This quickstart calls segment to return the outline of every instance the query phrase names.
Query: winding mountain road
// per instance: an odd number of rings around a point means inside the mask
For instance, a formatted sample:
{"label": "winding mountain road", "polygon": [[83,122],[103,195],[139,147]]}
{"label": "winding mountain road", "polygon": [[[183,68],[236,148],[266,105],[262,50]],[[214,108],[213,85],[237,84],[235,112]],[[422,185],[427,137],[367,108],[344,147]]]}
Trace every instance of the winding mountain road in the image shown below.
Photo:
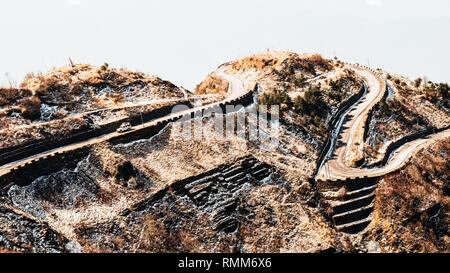
{"label": "winding mountain road", "polygon": [[362,146],[364,135],[364,128],[370,109],[378,103],[383,98],[386,87],[385,82],[381,79],[372,71],[363,68],[355,67],[355,72],[363,78],[368,88],[368,91],[362,100],[356,103],[348,114],[337,139],[337,144],[330,157],[325,160],[317,174],[316,180],[343,180],[349,178],[377,177],[394,171],[402,167],[413,154],[423,147],[432,143],[436,140],[448,137],[450,136],[450,129],[441,132],[427,137],[414,140],[405,144],[395,151],[386,165],[379,168],[363,169],[352,167],[355,162],[363,158],[363,150]]}
{"label": "winding mountain road", "polygon": [[[363,154],[362,146],[364,133],[364,128],[370,109],[383,98],[386,87],[385,82],[378,77],[373,71],[364,68],[353,66],[356,73],[363,78],[368,90],[363,98],[356,103],[346,114],[335,145],[317,173],[316,180],[332,180],[362,177],[376,177],[400,169],[416,151],[438,139],[450,137],[450,129],[441,132],[430,136],[409,142],[397,149],[385,166],[372,169],[363,169],[351,167],[356,161],[362,158]],[[222,66],[213,74],[229,82],[228,96],[224,100],[164,116],[140,125],[133,127],[131,131],[124,133],[113,132],[81,142],[60,147],[0,166],[0,177],[25,164],[29,164],[57,153],[62,153],[103,142],[119,136],[132,133],[156,125],[161,122],[171,121],[189,114],[225,103],[230,103],[248,93],[252,90],[251,86],[255,83],[257,72],[253,71],[238,76],[227,73],[228,66]]]}
{"label": "winding mountain road", "polygon": [[222,103],[230,103],[242,96],[243,96],[252,91],[250,88],[253,77],[242,78],[226,73],[227,67],[220,67],[215,73],[215,75],[222,78],[230,83],[229,90],[229,96],[220,101],[171,114],[160,118],[155,119],[146,123],[135,126],[130,131],[123,133],[113,132],[84,141],[60,147],[27,157],[17,161],[0,166],[0,177],[6,175],[12,170],[21,166],[32,163],[41,159],[46,158],[57,153],[63,153],[106,141],[119,136],[132,133],[146,128],[154,126],[161,122],[169,120],[176,119],[185,115],[191,114],[197,111],[220,105]]}
{"label": "winding mountain road", "polygon": [[450,137],[450,129],[446,130],[428,137],[420,138],[405,144],[395,151],[386,165],[382,167],[369,169],[361,169],[348,167],[340,163],[342,162],[331,161],[328,172],[324,170],[328,167],[324,167],[321,174],[325,175],[325,179],[331,180],[336,179],[342,179],[358,177],[378,177],[390,173],[399,169],[405,165],[409,158],[421,149],[431,144],[436,140]]}

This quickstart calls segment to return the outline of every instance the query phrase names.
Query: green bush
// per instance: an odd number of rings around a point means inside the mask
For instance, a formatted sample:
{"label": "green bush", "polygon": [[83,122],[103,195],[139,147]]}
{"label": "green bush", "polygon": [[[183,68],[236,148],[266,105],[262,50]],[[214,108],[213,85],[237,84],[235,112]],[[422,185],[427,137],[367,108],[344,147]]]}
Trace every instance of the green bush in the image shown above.
{"label": "green bush", "polygon": [[298,95],[294,100],[294,110],[298,113],[302,113],[304,122],[314,124],[318,128],[321,135],[326,137],[328,129],[324,122],[324,118],[328,115],[329,108],[324,101],[319,87],[310,87],[308,91],[305,92],[304,97]]}
{"label": "green bush", "polygon": [[341,91],[344,85],[344,80],[341,78],[339,78],[339,79],[335,81],[331,80],[330,81],[330,85],[332,90],[335,91]]}
{"label": "green bush", "polygon": [[260,104],[269,106],[285,104],[291,106],[292,102],[290,98],[286,93],[286,92],[278,90],[273,90],[272,92],[268,93],[263,93],[260,98]]}
{"label": "green bush", "polygon": [[320,118],[326,117],[329,108],[322,98],[320,89],[318,87],[310,88],[310,89],[304,93],[304,97],[297,96],[294,101],[294,108],[297,112],[305,114],[310,116],[314,118],[316,116]]}
{"label": "green bush", "polygon": [[313,63],[308,63],[308,71],[314,75],[316,75],[316,72],[315,67]]}
{"label": "green bush", "polygon": [[303,74],[301,74],[298,78],[295,74],[291,76],[289,81],[296,87],[304,87],[305,85],[305,80],[306,80]]}

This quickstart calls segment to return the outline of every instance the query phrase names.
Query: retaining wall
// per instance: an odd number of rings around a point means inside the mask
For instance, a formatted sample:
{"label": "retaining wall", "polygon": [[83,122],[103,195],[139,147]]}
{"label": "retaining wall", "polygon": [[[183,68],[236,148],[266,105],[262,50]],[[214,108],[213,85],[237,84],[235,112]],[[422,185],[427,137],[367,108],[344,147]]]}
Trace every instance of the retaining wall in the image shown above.
{"label": "retaining wall", "polygon": [[[61,139],[45,140],[45,142],[40,141],[26,144],[21,146],[17,146],[10,148],[0,150],[0,166],[29,157],[30,156],[48,151],[60,147],[65,146],[84,141],[103,135],[114,132],[118,129],[123,122],[130,122],[132,126],[135,126],[142,123],[142,121],[147,122],[170,114],[173,107],[173,105],[165,106],[159,108],[142,114],[142,120],[140,115],[125,118],[106,124],[94,129],[90,128],[82,128],[73,132],[69,137]],[[189,102],[184,103],[180,103],[181,105],[192,106]]]}
{"label": "retaining wall", "polygon": [[[366,142],[369,132],[369,126],[375,111],[375,106],[369,110],[369,111],[364,127],[364,134],[363,138],[364,142]],[[386,86],[382,100],[386,101],[389,93],[388,89],[388,85],[386,83]]]}
{"label": "retaining wall", "polygon": [[[329,122],[328,127],[333,129],[334,131],[337,124],[342,117],[344,113],[358,101],[365,93],[365,87],[366,89],[365,85],[358,93],[354,95],[340,106],[339,109],[332,119]],[[326,155],[331,147],[332,141],[332,130],[326,140],[325,145],[322,149],[320,154],[316,162],[317,169],[316,172],[316,176],[319,169],[319,167],[325,158]]]}
{"label": "retaining wall", "polygon": [[80,160],[89,154],[91,146],[86,146],[81,148],[62,153],[54,153],[22,165],[10,170],[7,174],[0,177],[0,187],[3,188],[8,187],[13,184],[24,186],[30,184],[32,181],[41,176],[53,173],[64,168],[75,168]]}
{"label": "retaining wall", "polygon": [[345,180],[339,179],[332,180],[332,179],[324,181],[321,180],[316,182],[316,188],[317,188],[319,192],[334,191],[340,190],[344,186],[348,191],[352,191],[356,189],[357,188],[362,188],[367,186],[372,185],[377,181],[377,178],[373,178],[365,176],[363,177],[346,178]]}
{"label": "retaining wall", "polygon": [[450,128],[450,126],[445,127],[437,129],[433,128],[421,131],[418,132],[404,137],[390,144],[386,150],[384,157],[381,161],[368,166],[368,168],[373,168],[385,166],[388,162],[390,158],[392,153],[396,151],[399,148],[407,143],[415,140],[421,138],[444,131]]}
{"label": "retaining wall", "polygon": [[[20,165],[16,168],[10,169],[8,173],[0,177],[0,187],[3,188],[15,184],[22,186],[27,185],[40,176],[48,175],[57,171],[63,168],[75,168],[78,162],[89,154],[92,145],[86,145],[82,147],[67,151],[50,154]],[[170,115],[169,117],[159,120],[156,124],[138,130],[125,133],[107,140],[114,144],[125,143],[154,136],[164,128],[168,123],[173,122],[185,116],[187,114],[171,115],[173,105],[170,108],[158,109],[158,112],[153,111],[145,116],[145,120],[153,120],[156,115]],[[114,132],[117,127],[122,123],[118,122],[114,124],[109,124],[105,127],[97,131],[87,132],[82,135],[72,137],[61,142],[47,144],[24,151],[19,155],[31,154],[29,155],[37,154],[57,148],[92,138],[105,133]],[[239,105],[246,106],[253,103],[253,93],[258,89],[256,84],[254,89],[235,99],[222,101],[222,102],[199,108],[198,110],[193,109],[189,115],[200,114],[204,111],[212,110],[216,107],[220,107],[224,112],[227,105]],[[132,122],[139,124],[141,123],[141,118],[139,114]],[[57,144],[63,144],[58,147]]]}

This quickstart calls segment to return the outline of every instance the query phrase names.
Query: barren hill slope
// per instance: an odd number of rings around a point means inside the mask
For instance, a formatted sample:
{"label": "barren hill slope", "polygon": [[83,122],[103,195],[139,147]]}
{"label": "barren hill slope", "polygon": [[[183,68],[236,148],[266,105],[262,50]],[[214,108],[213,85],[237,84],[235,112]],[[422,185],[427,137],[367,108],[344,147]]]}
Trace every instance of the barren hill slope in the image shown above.
{"label": "barren hill slope", "polygon": [[[444,224],[448,222],[448,139],[437,142],[423,150],[401,169],[375,179],[371,224],[354,234],[343,233],[336,226],[331,204],[345,201],[348,192],[332,183],[322,186],[313,179],[319,167],[318,162],[336,123],[336,118],[365,95],[366,82],[356,66],[336,60],[327,60],[316,54],[298,54],[291,52],[265,52],[223,64],[198,85],[195,95],[214,95],[212,101],[221,101],[231,97],[236,100],[251,95],[244,103],[247,111],[262,111],[261,105],[280,106],[280,119],[264,132],[280,141],[275,145],[262,138],[252,139],[248,137],[250,129],[244,126],[246,134],[226,137],[211,124],[218,117],[232,117],[235,124],[240,123],[236,112],[225,115],[216,114],[187,121],[189,125],[201,124],[200,137],[179,139],[179,126],[172,122],[157,131],[140,135],[139,139],[120,143],[111,141],[94,145],[82,156],[75,159],[76,167],[67,168],[26,181],[0,190],[2,209],[20,218],[8,218],[0,227],[0,251],[148,252],[249,252],[394,251],[449,251],[448,232]],[[157,78],[107,67],[95,68],[84,64],[54,70],[46,75],[31,77],[17,90],[2,89],[0,118],[5,125],[0,131],[3,147],[7,148],[16,144],[10,135],[14,128],[49,127],[52,123],[106,107],[148,102],[146,110],[174,104],[185,98],[184,90]],[[369,166],[380,159],[384,146],[400,137],[431,127],[449,126],[448,86],[436,84],[407,88],[386,72],[377,70],[384,80],[396,89],[391,96],[386,95],[369,116],[363,144],[364,166]],[[39,246],[31,249],[14,241],[15,231],[33,235],[37,229],[48,232],[48,243],[29,237],[29,244]],[[34,120],[19,110],[25,107],[40,109],[41,115]],[[54,110],[51,116],[43,115],[46,104]],[[249,126],[257,122],[248,115],[243,121]],[[30,133],[21,135],[21,142],[36,137]],[[58,123],[57,132],[68,130],[66,124]],[[87,114],[81,119],[95,119],[95,115]],[[397,204],[405,204],[398,216]],[[67,113],[64,117],[54,116],[58,112]],[[407,105],[414,100],[415,106]],[[402,130],[396,131],[394,124]]]}

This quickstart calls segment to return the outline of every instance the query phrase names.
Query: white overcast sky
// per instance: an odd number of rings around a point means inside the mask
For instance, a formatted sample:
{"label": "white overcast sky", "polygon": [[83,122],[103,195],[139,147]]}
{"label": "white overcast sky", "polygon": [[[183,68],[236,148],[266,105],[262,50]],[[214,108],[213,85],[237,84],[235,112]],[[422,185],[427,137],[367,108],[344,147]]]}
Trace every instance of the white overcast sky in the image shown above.
{"label": "white overcast sky", "polygon": [[382,67],[390,72],[402,74],[413,78],[426,75],[430,80],[450,82],[450,0],[317,0],[313,1],[291,0],[264,1],[260,0],[122,0],[0,0],[0,85],[7,86],[10,79],[20,83],[27,72],[47,71],[53,68],[67,64],[69,56],[75,61],[97,65],[108,62],[110,66],[135,70],[158,76],[191,89],[221,63],[267,50],[289,50],[297,52],[315,52],[331,58],[335,52],[339,58],[352,62],[369,63],[374,67]]}

